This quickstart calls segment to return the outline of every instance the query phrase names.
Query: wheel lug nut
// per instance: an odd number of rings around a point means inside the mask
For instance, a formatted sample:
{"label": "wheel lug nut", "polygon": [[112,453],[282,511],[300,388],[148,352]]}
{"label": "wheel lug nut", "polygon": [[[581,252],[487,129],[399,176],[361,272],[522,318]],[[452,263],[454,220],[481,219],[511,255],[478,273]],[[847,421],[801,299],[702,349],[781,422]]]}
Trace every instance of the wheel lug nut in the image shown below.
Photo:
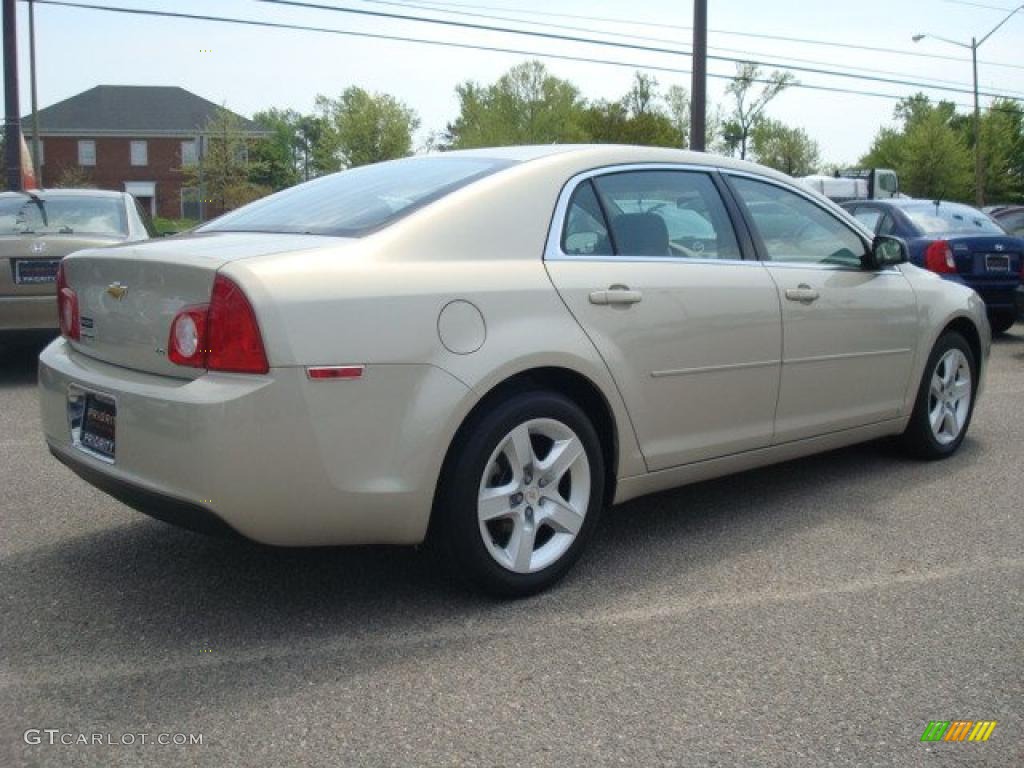
{"label": "wheel lug nut", "polygon": [[533,509],[531,506],[527,506],[525,512],[526,520],[532,522],[533,518]]}
{"label": "wheel lug nut", "polygon": [[543,488],[547,485],[547,481],[545,478],[541,478],[538,483],[539,487]]}

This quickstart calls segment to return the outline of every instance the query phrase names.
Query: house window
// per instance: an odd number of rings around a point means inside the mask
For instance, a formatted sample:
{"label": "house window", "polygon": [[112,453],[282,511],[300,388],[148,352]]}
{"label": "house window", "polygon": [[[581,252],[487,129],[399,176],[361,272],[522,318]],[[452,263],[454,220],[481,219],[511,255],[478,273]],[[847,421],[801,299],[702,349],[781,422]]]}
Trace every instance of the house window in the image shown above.
{"label": "house window", "polygon": [[181,161],[183,166],[188,166],[197,164],[198,160],[197,151],[197,145],[195,140],[181,142]]}
{"label": "house window", "polygon": [[130,161],[132,166],[146,166],[148,163],[148,152],[147,141],[143,140],[131,141],[130,146]]}
{"label": "house window", "polygon": [[78,164],[81,166],[96,166],[96,145],[94,140],[78,140]]}

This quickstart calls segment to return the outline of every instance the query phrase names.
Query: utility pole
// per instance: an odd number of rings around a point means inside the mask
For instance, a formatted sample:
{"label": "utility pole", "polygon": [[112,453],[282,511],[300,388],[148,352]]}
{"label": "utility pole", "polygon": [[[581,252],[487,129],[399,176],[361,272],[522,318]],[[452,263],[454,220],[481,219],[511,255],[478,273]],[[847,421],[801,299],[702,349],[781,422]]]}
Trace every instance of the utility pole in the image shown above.
{"label": "utility pole", "polygon": [[30,81],[33,142],[32,156],[34,175],[37,184],[40,188],[44,187],[41,173],[40,156],[40,144],[38,114],[36,57],[35,50],[34,0],[28,0],[29,22],[30,68]]}
{"label": "utility pole", "polygon": [[969,49],[972,55],[974,112],[973,121],[974,153],[975,169],[976,205],[980,208],[985,204],[984,187],[984,175],[980,120],[979,87],[977,53],[979,47],[984,43],[1013,16],[1018,12],[1024,9],[1024,5],[1019,5],[1011,10],[1001,21],[979,40],[973,36],[969,44],[931,34],[917,34],[912,37],[913,42],[919,42],[927,37],[942,41],[959,47]]}
{"label": "utility pole", "polygon": [[706,87],[707,47],[707,0],[694,0],[693,44],[692,49],[691,114],[690,149],[697,151],[705,151],[706,116]]}
{"label": "utility pole", "polygon": [[3,0],[3,54],[5,74],[4,80],[5,94],[5,121],[4,126],[6,181],[8,190],[17,191],[22,188],[21,160],[20,105],[18,90],[17,47],[17,38],[15,0]]}

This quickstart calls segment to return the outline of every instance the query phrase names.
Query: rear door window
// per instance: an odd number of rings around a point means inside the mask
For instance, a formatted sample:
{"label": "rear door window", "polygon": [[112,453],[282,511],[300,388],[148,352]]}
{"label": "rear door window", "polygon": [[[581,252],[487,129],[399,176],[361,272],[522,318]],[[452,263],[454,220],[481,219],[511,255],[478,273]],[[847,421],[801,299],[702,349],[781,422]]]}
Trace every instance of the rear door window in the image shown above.
{"label": "rear door window", "polygon": [[741,254],[731,221],[716,187],[708,174],[696,171],[651,170],[613,173],[595,178],[593,186],[609,224],[611,245],[617,255],[643,257],[724,259],[741,259]]}

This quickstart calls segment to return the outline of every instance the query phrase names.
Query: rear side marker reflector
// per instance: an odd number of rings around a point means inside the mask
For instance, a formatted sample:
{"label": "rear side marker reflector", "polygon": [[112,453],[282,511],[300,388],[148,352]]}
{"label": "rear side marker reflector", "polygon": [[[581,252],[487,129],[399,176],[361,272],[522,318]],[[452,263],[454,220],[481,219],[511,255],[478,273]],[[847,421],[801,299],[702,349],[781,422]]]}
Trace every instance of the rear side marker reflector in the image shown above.
{"label": "rear side marker reflector", "polygon": [[361,365],[350,365],[346,366],[327,366],[307,367],[307,376],[312,380],[341,379],[360,379],[363,375],[365,366]]}

